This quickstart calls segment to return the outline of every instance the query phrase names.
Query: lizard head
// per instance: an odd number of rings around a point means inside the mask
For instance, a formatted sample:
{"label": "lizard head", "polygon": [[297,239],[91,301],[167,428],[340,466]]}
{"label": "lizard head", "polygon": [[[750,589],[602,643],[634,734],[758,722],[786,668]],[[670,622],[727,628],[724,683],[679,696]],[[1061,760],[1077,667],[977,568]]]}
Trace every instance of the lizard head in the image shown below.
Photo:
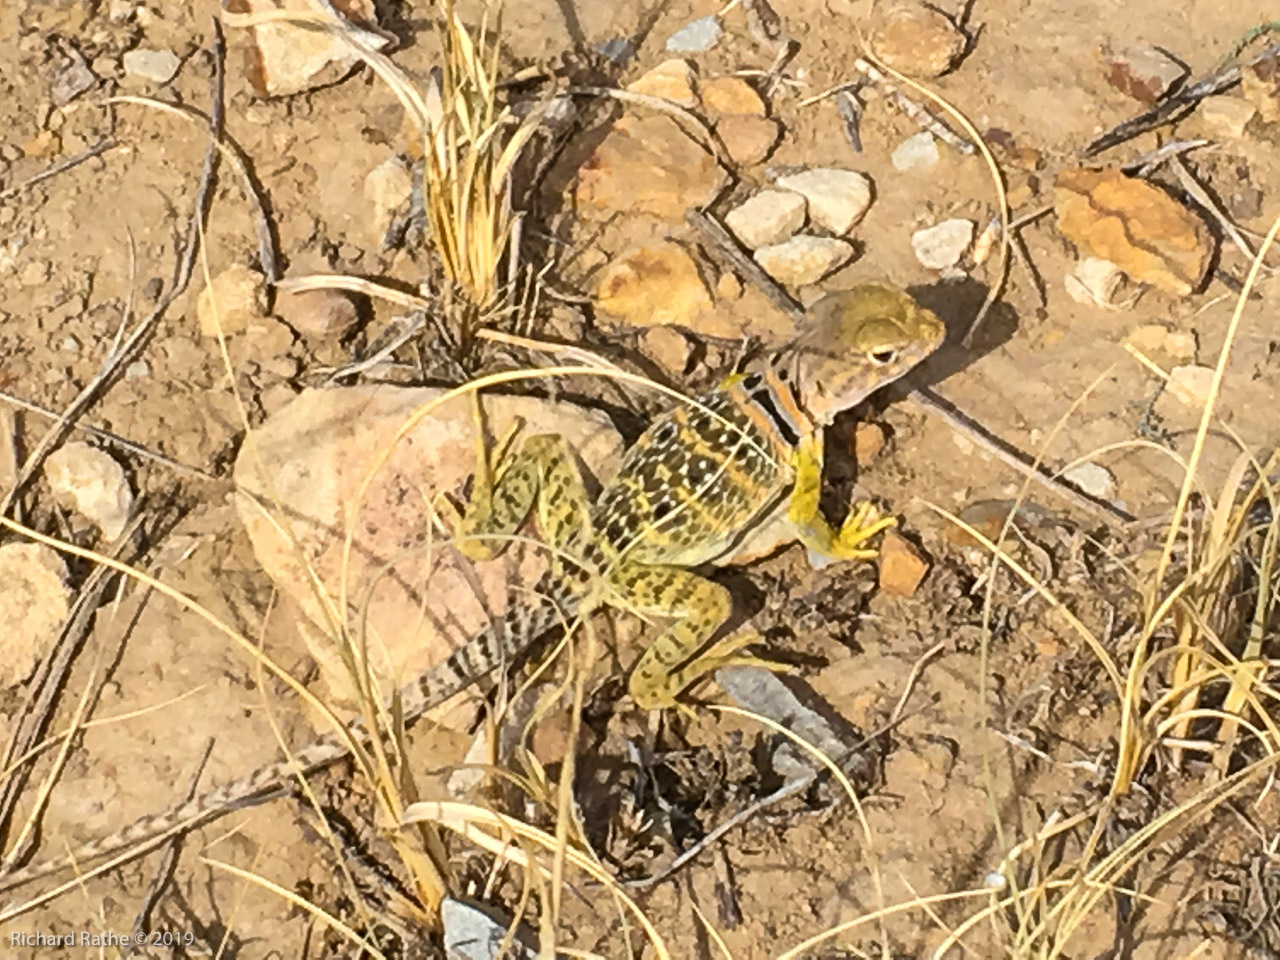
{"label": "lizard head", "polygon": [[817,423],[828,424],[842,411],[851,408],[884,385],[901,377],[940,346],[945,336],[945,327],[935,314],[919,305],[913,298],[898,289],[878,284],[866,284],[825,296],[810,307],[807,327],[774,358],[774,368],[783,379],[790,378],[802,406]]}

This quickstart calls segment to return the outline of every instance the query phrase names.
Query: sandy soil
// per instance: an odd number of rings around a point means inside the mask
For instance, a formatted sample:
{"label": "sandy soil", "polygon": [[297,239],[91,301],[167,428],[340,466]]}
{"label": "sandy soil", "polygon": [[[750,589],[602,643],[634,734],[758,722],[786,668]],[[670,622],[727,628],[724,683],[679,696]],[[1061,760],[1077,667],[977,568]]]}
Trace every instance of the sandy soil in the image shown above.
{"label": "sandy soil", "polygon": [[[1113,736],[1114,702],[1091,654],[1046,605],[1002,577],[996,587],[992,648],[982,651],[982,563],[955,542],[929,503],[949,509],[1017,494],[1020,477],[915,408],[897,403],[880,415],[893,440],[860,481],[890,504],[935,564],[920,593],[905,599],[875,593],[870,570],[808,572],[797,550],[749,570],[783,628],[788,655],[834,707],[865,732],[881,730],[923,654],[942,643],[914,684],[905,718],[874,745],[879,772],[864,801],[869,839],[852,807],[831,792],[786,802],[749,822],[679,875],[638,896],[678,957],[715,956],[694,908],[710,919],[736,958],[766,957],[886,902],[979,888],[1005,851],[1051,814],[1097,798]],[[0,389],[56,412],[95,374],[127,307],[145,313],[168,277],[194,200],[206,140],[194,125],[135,105],[99,106],[103,93],[156,91],[128,78],[105,82],[67,108],[51,102],[60,47],[73,44],[91,65],[114,63],[133,46],[173,50],[185,63],[162,97],[205,108],[214,2],[155,3],[140,23],[135,2],[17,2],[0,8],[0,191],[113,133],[117,146],[32,188],[0,196]],[[93,670],[111,677],[50,801],[41,836],[41,856],[173,804],[214,737],[202,784],[225,781],[279,755],[272,722],[295,744],[311,735],[303,712],[206,622],[156,593],[132,592],[119,607],[105,606],[70,678],[55,730],[63,728]],[[1215,359],[1235,299],[1218,279],[1183,301],[1149,293],[1128,311],[1076,305],[1062,290],[1074,253],[1046,217],[1022,233],[1049,295],[1044,308],[1019,265],[976,350],[942,355],[920,377],[1015,446],[1063,464],[1094,451],[1116,479],[1116,499],[1138,517],[1160,516],[1174,498],[1182,473],[1166,452],[1132,443],[1158,383],[1120,348],[1135,326],[1157,322],[1195,334],[1202,362]],[[214,341],[199,334],[192,291],[170,308],[145,354],[146,371],[119,382],[83,420],[208,475],[202,478],[120,450],[136,488],[176,521],[146,563],[156,576],[265,642],[273,657],[305,679],[313,675],[307,648],[258,567],[232,507],[229,466],[244,430]],[[1199,77],[1272,10],[1258,3],[984,0],[971,6],[978,39],[962,66],[935,85],[984,131],[998,127],[1039,160],[1010,174],[1026,187],[1018,214],[1052,201],[1052,178],[1090,139],[1140,109],[1106,82],[1104,48],[1148,42],[1180,56]],[[403,147],[399,107],[385,87],[362,73],[329,88],[273,102],[254,97],[240,68],[244,37],[231,31],[226,125],[260,182],[289,273],[328,269],[415,285],[427,269],[423,250],[383,251],[369,237],[361,185],[368,173]],[[874,100],[863,123],[864,153],[851,153],[829,103],[800,107],[800,100],[850,78],[858,40],[840,0],[784,0],[774,5],[801,47],[771,105],[787,131],[770,164],[847,165],[873,177],[877,199],[857,233],[864,254],[827,286],[879,277],[914,289],[954,329],[968,323],[992,273],[945,285],[914,260],[910,232],[950,215],[988,220],[994,199],[984,163],[948,150],[928,173],[894,171],[888,154],[918,127]],[[192,937],[172,955],[348,955],[349,948],[281,899],[248,888],[211,861],[248,867],[351,921],[357,915],[336,877],[333,857],[300,804],[286,801],[241,812],[189,837],[174,883],[155,909],[154,927]],[[1248,948],[1179,905],[1222,897],[1218,884],[1249,860],[1251,838],[1217,824],[1197,835],[1118,941],[1116,905],[1104,906],[1071,944],[1070,957],[1244,957]],[[623,35],[638,36],[636,58],[615,81],[628,81],[662,59],[664,38],[713,6],[525,0],[504,14],[505,63],[578,69],[575,52]],[[672,829],[687,842],[765,792],[750,758],[759,729],[705,712],[667,732],[656,782],[671,790]],[[1115,549],[1136,546],[1040,492],[1034,497],[1064,523],[1035,532],[1051,586],[1124,659],[1135,606],[1122,571],[1066,526],[1071,518]],[[1224,387],[1223,421],[1256,452],[1275,448],[1276,287],[1264,285],[1249,311]],[[2,933],[130,930],[155,863],[145,858],[12,922]],[[1246,136],[1195,156],[1195,169],[1227,203],[1247,186],[1263,200],[1231,206],[1241,226],[1262,234],[1278,211],[1280,167],[1272,135]],[[297,340],[276,354],[271,343],[244,342],[236,382],[254,421],[279,405],[314,367],[344,356],[345,346]],[[222,175],[204,255],[211,273],[255,259],[253,218],[233,175]],[[924,956],[940,929],[920,912],[851,929],[814,956],[870,957],[886,935],[896,956]],[[566,897],[562,944],[612,957],[626,955],[618,911],[583,889]],[[583,784],[604,784],[644,720],[614,714],[603,674]],[[399,65],[422,74],[432,65],[431,7],[389,3]],[[772,56],[748,40],[740,10],[726,17],[727,39],[697,61],[705,74],[768,68]],[[653,228],[614,224],[601,240],[570,220],[560,235],[599,264]],[[37,484],[25,520],[87,546],[96,536],[81,520],[57,518]],[[1198,414],[1166,396],[1154,408],[1173,450],[1185,456]],[[672,851],[654,845],[620,855],[615,836],[609,855],[631,877],[657,870]],[[1221,430],[1210,439],[1203,477],[1211,490],[1234,458],[1233,441]],[[335,773],[322,794],[358,823],[371,808]],[[49,421],[0,406],[28,451]],[[972,956],[994,956],[1000,932],[985,922],[971,933]],[[729,351],[714,347],[685,384],[706,382]],[[582,268],[552,275],[563,292],[590,292]],[[0,692],[0,730],[23,702],[20,687]],[[1150,133],[1104,157],[1125,160],[1157,144]],[[592,333],[585,335],[625,358],[634,341]],[[958,924],[977,901],[939,906],[940,920]],[[1226,244],[1218,266],[1239,278],[1247,264]],[[463,855],[459,874],[484,884],[483,865]],[[519,887],[507,877],[493,898],[511,906]],[[604,668],[632,663],[634,646],[603,659]],[[357,830],[383,856],[376,823]],[[0,445],[0,487],[16,455]],[[375,330],[392,310],[376,305],[367,327]],[[879,863],[883,892],[872,883],[868,861]],[[400,943],[394,955],[435,955]]]}

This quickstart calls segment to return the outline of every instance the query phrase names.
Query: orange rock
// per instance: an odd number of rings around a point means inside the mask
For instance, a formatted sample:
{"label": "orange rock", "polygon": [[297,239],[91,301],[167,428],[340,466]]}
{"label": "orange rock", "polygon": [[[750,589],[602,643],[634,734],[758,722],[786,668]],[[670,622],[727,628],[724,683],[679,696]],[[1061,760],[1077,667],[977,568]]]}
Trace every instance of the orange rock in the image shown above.
{"label": "orange rock", "polygon": [[1114,170],[1096,171],[1079,168],[1062,171],[1055,184],[1058,194],[1055,207],[1060,231],[1085,254],[1111,261],[1133,280],[1148,283],[1176,296],[1186,297],[1202,282],[1213,251],[1211,234],[1202,220],[1157,187]]}
{"label": "orange rock", "polygon": [[855,428],[853,440],[853,447],[856,460],[860,464],[867,463],[883,450],[887,442],[885,430],[878,424],[867,422],[859,422]]}
{"label": "orange rock", "polygon": [[925,6],[912,4],[891,10],[872,41],[874,53],[890,67],[902,73],[923,78],[932,78],[947,73],[964,52],[967,44],[966,36],[944,15]]}
{"label": "orange rock", "polygon": [[780,139],[781,129],[777,121],[766,117],[750,115],[729,115],[720,120],[715,129],[730,157],[738,166],[750,166],[766,160]]}
{"label": "orange rock", "polygon": [[696,329],[698,316],[712,309],[712,301],[694,260],[684,248],[670,240],[633,249],[608,266],[602,273],[595,300],[601,312],[623,319],[630,326],[681,325]]}
{"label": "orange rock", "polygon": [[894,530],[890,530],[885,533],[879,556],[880,561],[879,578],[880,589],[887,594],[899,596],[914,596],[929,568],[929,560],[921,551]]}
{"label": "orange rock", "polygon": [[766,114],[765,103],[753,87],[740,77],[718,77],[701,84],[700,91],[703,105],[709,115],[749,115],[763,118]]}

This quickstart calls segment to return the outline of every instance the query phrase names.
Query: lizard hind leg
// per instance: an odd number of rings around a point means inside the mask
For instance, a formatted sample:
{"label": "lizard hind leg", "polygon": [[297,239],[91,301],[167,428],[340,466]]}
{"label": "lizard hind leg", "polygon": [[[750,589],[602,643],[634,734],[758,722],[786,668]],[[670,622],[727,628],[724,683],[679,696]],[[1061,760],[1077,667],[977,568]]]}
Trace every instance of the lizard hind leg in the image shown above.
{"label": "lizard hind leg", "polygon": [[614,604],[642,615],[658,616],[673,621],[648,647],[637,663],[629,680],[630,693],[638,706],[645,709],[664,709],[677,706],[677,695],[697,679],[726,665],[755,665],[775,669],[776,665],[738,653],[742,647],[759,639],[755,633],[737,632],[706,647],[728,620],[732,611],[732,597],[727,588],[683,568],[624,564],[610,576],[610,586],[617,595]]}
{"label": "lizard hind leg", "polygon": [[473,560],[488,560],[500,555],[532,510],[543,536],[555,550],[564,550],[573,545],[591,542],[590,505],[581,471],[569,444],[558,434],[542,434],[526,437],[514,453],[508,453],[510,434],[499,446],[499,463],[492,461],[477,400],[477,466],[471,495],[454,529],[460,551]]}

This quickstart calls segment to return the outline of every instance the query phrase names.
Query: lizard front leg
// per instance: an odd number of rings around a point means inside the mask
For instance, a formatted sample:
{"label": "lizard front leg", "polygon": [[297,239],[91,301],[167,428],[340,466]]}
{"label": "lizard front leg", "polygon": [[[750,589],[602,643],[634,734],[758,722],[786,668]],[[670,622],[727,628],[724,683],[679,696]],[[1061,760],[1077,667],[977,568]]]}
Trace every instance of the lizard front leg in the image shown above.
{"label": "lizard front leg", "polygon": [[816,567],[833,560],[873,559],[878,552],[862,545],[876,534],[897,524],[893,517],[879,517],[874,505],[868,501],[855,506],[837,531],[820,512],[820,503],[824,450],[821,432],[815,431],[802,438],[796,447],[793,462],[795,479],[788,505],[788,517],[798,540],[807,547]]}

